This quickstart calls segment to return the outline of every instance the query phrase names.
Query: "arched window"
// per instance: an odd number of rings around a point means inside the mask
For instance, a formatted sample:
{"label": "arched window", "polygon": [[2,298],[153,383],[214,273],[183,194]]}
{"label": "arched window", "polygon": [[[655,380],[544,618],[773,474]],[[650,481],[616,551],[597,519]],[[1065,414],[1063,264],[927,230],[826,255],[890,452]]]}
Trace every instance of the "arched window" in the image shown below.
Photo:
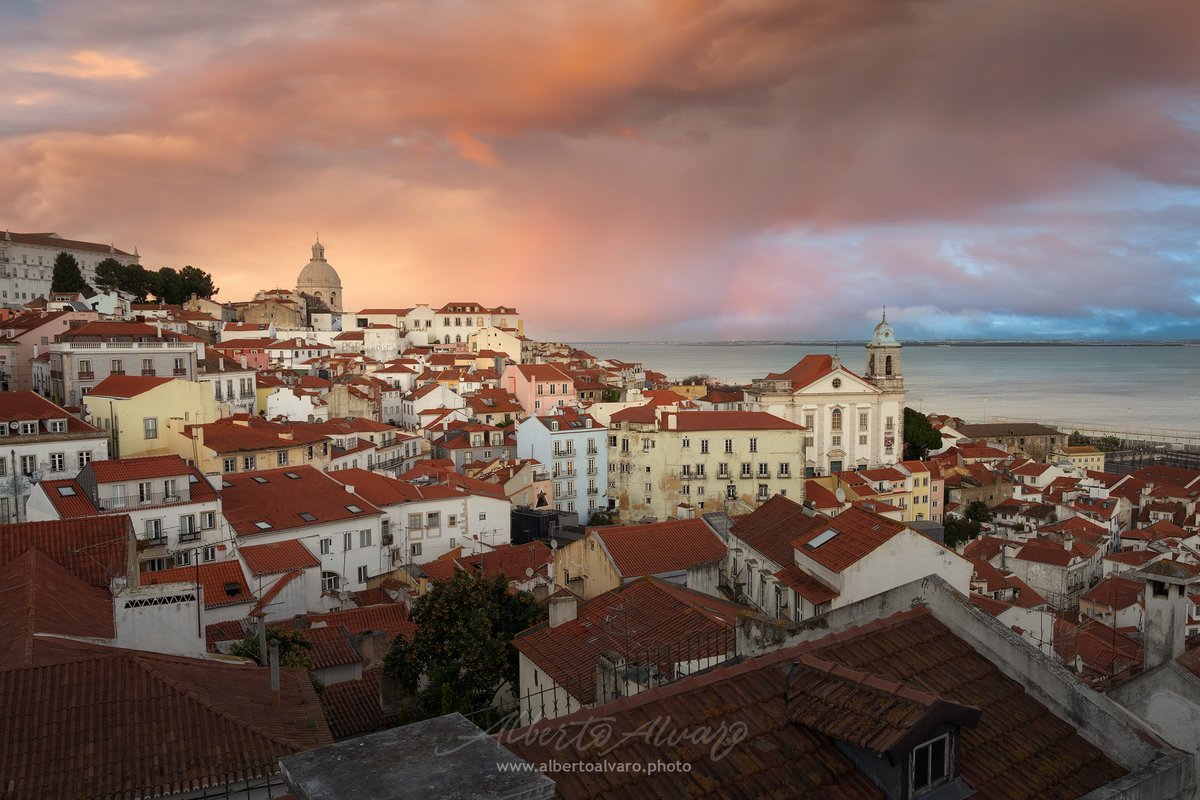
{"label": "arched window", "polygon": [[842,431],[842,411],[839,409],[834,409],[831,413],[831,430],[836,431]]}
{"label": "arched window", "polygon": [[322,572],[322,590],[326,592],[336,592],[340,587],[340,576],[334,572]]}
{"label": "arched window", "polygon": [[868,375],[875,375],[875,357],[873,354],[869,357],[868,370]]}
{"label": "arched window", "polygon": [[885,376],[892,376],[893,372],[893,363],[892,356],[888,355],[885,359]]}

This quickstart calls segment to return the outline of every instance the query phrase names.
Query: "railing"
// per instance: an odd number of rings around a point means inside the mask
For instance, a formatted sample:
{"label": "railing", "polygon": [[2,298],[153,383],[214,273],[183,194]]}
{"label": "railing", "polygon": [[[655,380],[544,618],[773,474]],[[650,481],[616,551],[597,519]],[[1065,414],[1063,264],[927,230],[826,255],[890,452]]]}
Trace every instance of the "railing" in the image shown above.
{"label": "railing", "polygon": [[157,534],[146,538],[147,546],[150,547],[165,547],[167,543],[167,539],[165,535],[161,534]]}
{"label": "railing", "polygon": [[152,349],[179,350],[183,351],[194,350],[195,344],[186,342],[153,340],[151,341],[107,342],[93,342],[81,341],[59,342],[52,344],[51,349],[80,350],[131,350]]}
{"label": "railing", "polygon": [[116,497],[102,498],[95,503],[100,511],[107,511],[130,508],[146,507],[179,503],[191,502],[190,498],[183,495],[177,491],[173,493],[153,492],[143,495],[135,495]]}
{"label": "railing", "polygon": [[599,489],[596,487],[589,487],[587,490],[587,495],[594,496],[599,494]]}
{"label": "railing", "polygon": [[141,376],[148,376],[152,377],[157,375],[157,370],[152,368],[150,369],[141,369]]}
{"label": "railing", "polygon": [[173,376],[186,376],[187,372],[186,368],[173,368],[172,372]]}
{"label": "railing", "polygon": [[179,535],[179,542],[191,542],[200,540],[200,535],[199,531],[193,531],[191,532],[184,532]]}
{"label": "railing", "polygon": [[[95,376],[94,372],[90,371],[81,371],[77,373],[77,380],[92,380]],[[56,377],[53,372],[52,373],[52,377],[62,378],[62,373],[60,372]]]}

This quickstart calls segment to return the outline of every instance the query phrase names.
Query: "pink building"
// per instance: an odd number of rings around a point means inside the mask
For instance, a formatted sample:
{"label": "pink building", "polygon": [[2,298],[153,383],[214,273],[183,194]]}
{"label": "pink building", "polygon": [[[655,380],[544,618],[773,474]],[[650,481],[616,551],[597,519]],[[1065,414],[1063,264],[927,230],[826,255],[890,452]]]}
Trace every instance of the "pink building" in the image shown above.
{"label": "pink building", "polygon": [[256,370],[265,370],[269,367],[270,353],[268,346],[274,343],[273,339],[258,338],[254,339],[234,339],[222,342],[211,347],[226,357],[240,363],[245,358],[244,364],[248,368]]}
{"label": "pink building", "polygon": [[531,416],[542,416],[557,408],[578,406],[578,399],[573,378],[554,364],[516,364],[506,367],[501,377],[501,386],[515,396],[526,413]]}
{"label": "pink building", "polygon": [[93,311],[31,312],[17,316],[0,323],[0,391],[24,391],[33,389],[31,366],[32,358],[47,353],[47,345],[54,342],[57,336],[68,331],[73,322],[98,320],[100,315]]}

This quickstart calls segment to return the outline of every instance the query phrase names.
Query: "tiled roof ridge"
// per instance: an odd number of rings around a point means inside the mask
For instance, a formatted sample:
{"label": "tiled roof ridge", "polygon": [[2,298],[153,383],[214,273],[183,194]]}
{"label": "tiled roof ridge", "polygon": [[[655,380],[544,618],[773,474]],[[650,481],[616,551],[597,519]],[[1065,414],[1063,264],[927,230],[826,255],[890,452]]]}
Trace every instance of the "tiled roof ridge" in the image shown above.
{"label": "tiled roof ridge", "polygon": [[[256,724],[235,715],[229,711],[217,708],[213,703],[196,692],[193,685],[165,674],[163,670],[157,667],[155,662],[184,657],[171,657],[163,658],[163,654],[134,651],[130,659],[151,679],[164,684],[227,723],[243,729],[277,745],[295,750],[310,749],[308,744],[276,735],[263,730]],[[294,673],[305,672],[301,668],[280,667],[280,672],[288,671]],[[251,662],[244,664],[222,664],[221,666],[249,667]],[[120,657],[120,653],[114,653],[110,657]],[[303,679],[308,680],[307,673]]]}
{"label": "tiled roof ridge", "polygon": [[812,653],[807,652],[800,655],[796,662],[812,669],[846,680],[863,685],[869,688],[913,702],[930,709],[940,702],[946,702],[940,696],[912,687],[902,682],[888,680],[872,673],[856,669],[823,659]]}
{"label": "tiled roof ridge", "polygon": [[713,683],[736,677],[752,670],[769,667],[795,659],[799,654],[813,652],[825,647],[872,632],[903,624],[917,617],[932,614],[924,604],[814,640],[803,642],[739,661],[726,661],[705,672],[633,695],[625,696],[597,708],[584,708],[570,714],[539,721],[525,727],[498,734],[498,741],[504,743],[505,733],[517,740],[523,732],[549,726],[560,726],[568,722],[595,717],[597,711],[603,709],[605,718],[645,703],[668,698]]}

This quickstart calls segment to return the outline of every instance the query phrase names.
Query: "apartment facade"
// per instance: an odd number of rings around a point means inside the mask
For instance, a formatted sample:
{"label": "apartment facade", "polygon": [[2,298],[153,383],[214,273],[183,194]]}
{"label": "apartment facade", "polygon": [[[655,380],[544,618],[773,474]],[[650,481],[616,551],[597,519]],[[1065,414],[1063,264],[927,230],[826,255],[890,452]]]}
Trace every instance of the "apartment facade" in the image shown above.
{"label": "apartment facade", "polygon": [[579,514],[580,523],[585,525],[594,511],[606,508],[609,483],[609,449],[606,445],[606,429],[588,414],[569,409],[559,413],[529,417],[518,425],[516,434],[518,458],[533,459],[548,467],[553,494],[548,499],[556,510]]}

